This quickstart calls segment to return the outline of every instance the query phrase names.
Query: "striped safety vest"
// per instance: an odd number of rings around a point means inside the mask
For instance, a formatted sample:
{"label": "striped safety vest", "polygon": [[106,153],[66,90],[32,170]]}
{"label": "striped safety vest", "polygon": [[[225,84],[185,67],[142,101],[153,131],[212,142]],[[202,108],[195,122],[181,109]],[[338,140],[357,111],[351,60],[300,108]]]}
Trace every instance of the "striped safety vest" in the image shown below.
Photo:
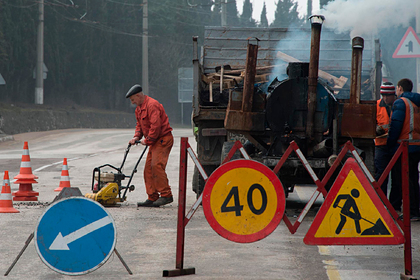
{"label": "striped safety vest", "polygon": [[[380,125],[385,131],[387,133],[389,129],[390,115],[389,117],[386,107],[379,106],[382,99],[379,100],[377,100],[377,114],[376,118],[377,122],[377,125]],[[378,146],[382,145],[386,145],[387,141],[387,138],[385,137],[381,138],[375,138],[375,145]]]}
{"label": "striped safety vest", "polygon": [[[420,110],[418,106],[417,106],[407,98],[402,97],[401,99],[404,101],[406,108],[405,113],[405,117],[402,130],[400,134],[399,140],[416,140],[420,139]],[[410,145],[420,145],[420,142],[413,142],[415,143],[410,143]]]}

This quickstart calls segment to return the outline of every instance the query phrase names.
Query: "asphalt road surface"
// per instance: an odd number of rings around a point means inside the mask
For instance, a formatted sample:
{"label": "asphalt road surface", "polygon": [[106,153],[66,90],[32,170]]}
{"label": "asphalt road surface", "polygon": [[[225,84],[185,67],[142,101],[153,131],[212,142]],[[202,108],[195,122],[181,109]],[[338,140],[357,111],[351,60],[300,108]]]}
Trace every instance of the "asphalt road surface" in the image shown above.
{"label": "asphalt road surface", "polygon": [[[402,245],[384,246],[306,246],[303,240],[321,203],[321,198],[309,212],[295,234],[291,234],[283,222],[267,237],[257,242],[245,244],[232,242],[220,236],[208,225],[201,206],[186,227],[184,268],[195,267],[196,275],[181,276],[180,279],[379,279],[399,279],[404,270],[404,253]],[[0,273],[4,274],[22,249],[29,235],[33,233],[42,214],[58,193],[53,191],[59,186],[63,158],[67,158],[71,185],[80,189],[83,194],[90,192],[93,168],[108,163],[117,166],[121,164],[125,149],[133,134],[133,130],[102,129],[73,129],[14,135],[14,141],[0,142],[0,173],[8,169],[11,181],[19,173],[24,141],[28,141],[33,173],[39,178],[32,188],[40,194],[36,203],[13,203],[20,213],[12,214],[0,214]],[[115,220],[117,231],[116,247],[133,273],[129,275],[115,254],[100,268],[81,277],[85,279],[161,279],[163,270],[175,269],[179,172],[180,137],[188,137],[190,144],[195,151],[195,141],[190,129],[174,129],[175,142],[167,167],[167,171],[174,196],[174,203],[158,208],[137,208],[136,203],[146,199],[142,173],[144,160],[140,165],[133,181],[136,190],[128,194],[127,201],[120,207],[106,208]],[[32,241],[9,275],[4,279],[68,279],[72,277],[57,273],[43,264]],[[286,201],[287,215],[293,222],[315,189],[312,187],[302,186],[296,188]],[[420,222],[412,222],[413,274],[419,277],[420,257]],[[187,212],[195,201],[195,194],[191,189],[193,162],[189,159],[187,177]],[[124,170],[126,174],[130,173],[142,150],[143,146],[131,147]],[[12,183],[12,192],[18,190],[18,185]]]}

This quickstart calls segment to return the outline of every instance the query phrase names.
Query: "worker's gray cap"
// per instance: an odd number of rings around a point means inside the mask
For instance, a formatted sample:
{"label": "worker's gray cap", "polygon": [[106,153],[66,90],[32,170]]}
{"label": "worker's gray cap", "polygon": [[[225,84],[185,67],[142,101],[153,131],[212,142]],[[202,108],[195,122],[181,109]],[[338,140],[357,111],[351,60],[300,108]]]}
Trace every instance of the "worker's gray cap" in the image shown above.
{"label": "worker's gray cap", "polygon": [[142,87],[140,85],[136,84],[137,85],[132,86],[128,92],[126,94],[126,98],[130,98],[129,97],[140,92],[142,92]]}

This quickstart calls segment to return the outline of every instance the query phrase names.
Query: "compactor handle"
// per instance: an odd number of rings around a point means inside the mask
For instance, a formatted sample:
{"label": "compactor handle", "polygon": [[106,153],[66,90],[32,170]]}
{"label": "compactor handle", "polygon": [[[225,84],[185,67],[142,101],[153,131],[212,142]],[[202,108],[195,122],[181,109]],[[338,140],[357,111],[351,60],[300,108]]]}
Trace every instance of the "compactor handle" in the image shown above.
{"label": "compactor handle", "polygon": [[[141,142],[142,141],[139,140],[135,141],[135,144],[140,144]],[[128,146],[129,147],[133,144],[129,143]]]}
{"label": "compactor handle", "polygon": [[[126,149],[125,148],[125,152],[123,160],[121,166],[120,165],[120,169],[121,171],[124,165],[128,154],[132,145],[132,144],[129,143]],[[140,144],[140,140],[136,141],[135,140],[135,144]]]}

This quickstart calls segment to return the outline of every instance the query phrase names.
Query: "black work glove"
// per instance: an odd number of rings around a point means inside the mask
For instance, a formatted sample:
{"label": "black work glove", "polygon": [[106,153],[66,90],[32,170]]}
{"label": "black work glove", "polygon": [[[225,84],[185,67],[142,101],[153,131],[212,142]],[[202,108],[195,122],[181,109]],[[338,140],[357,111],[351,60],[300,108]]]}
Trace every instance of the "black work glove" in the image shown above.
{"label": "black work glove", "polygon": [[385,134],[386,132],[383,128],[382,126],[378,125],[376,127],[376,135],[379,136]]}

